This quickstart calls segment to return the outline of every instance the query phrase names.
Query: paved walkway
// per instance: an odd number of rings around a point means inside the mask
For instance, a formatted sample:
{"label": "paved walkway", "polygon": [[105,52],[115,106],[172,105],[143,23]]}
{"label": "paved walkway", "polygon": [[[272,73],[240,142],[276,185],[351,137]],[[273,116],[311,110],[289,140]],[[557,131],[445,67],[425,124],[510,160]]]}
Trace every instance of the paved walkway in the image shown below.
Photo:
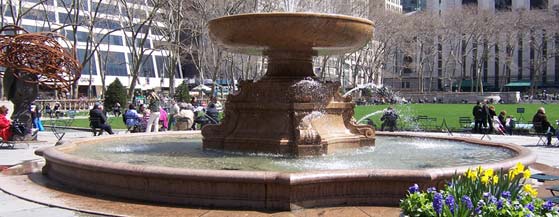
{"label": "paved walkway", "polygon": [[[248,211],[246,212],[238,211],[230,212],[221,210],[186,209],[191,211],[189,215],[182,212],[183,216],[260,216],[264,215],[279,216],[314,216],[318,215],[335,216],[345,216],[350,215],[355,216],[356,212],[363,216],[378,216],[381,212],[383,217],[389,213],[394,214],[394,208],[356,207],[341,207],[335,208],[312,209],[298,212],[265,213]],[[27,201],[0,191],[0,217],[7,216],[31,216],[35,217],[50,216],[95,216],[95,215],[64,209],[47,206],[32,202]],[[17,144],[15,149],[0,149],[0,170],[9,167],[27,162],[33,162],[42,161],[41,157],[34,155],[34,151],[39,148],[48,147],[52,146],[57,140],[51,131],[39,132],[38,138],[39,142],[29,143],[29,147],[25,144]],[[492,135],[490,137],[492,141],[516,144],[527,147],[536,153],[537,157],[537,163],[548,165],[552,167],[559,168],[559,147],[554,147],[536,146],[538,139],[537,137],[518,136],[502,136]],[[68,130],[64,138],[66,141],[78,138],[91,137],[91,132],[75,131]],[[151,207],[147,210],[167,209],[179,209],[176,207]],[[468,135],[456,134],[453,136],[462,136],[467,137],[480,138],[482,135]],[[117,131],[117,134],[124,133],[124,131]],[[417,135],[425,135],[423,131]],[[429,134],[436,134],[440,135],[440,133],[426,133]],[[4,177],[8,174],[3,174],[0,178]]]}

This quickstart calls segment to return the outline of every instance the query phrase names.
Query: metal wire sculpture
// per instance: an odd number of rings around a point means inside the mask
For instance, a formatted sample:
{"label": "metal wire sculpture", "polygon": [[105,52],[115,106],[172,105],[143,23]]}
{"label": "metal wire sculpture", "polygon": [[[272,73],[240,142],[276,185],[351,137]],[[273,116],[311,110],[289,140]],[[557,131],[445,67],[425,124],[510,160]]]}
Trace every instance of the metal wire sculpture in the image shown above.
{"label": "metal wire sculpture", "polygon": [[[0,66],[10,69],[10,71],[17,72],[29,73],[37,76],[37,79],[26,79],[30,76],[23,76],[18,73],[12,73],[15,78],[26,83],[34,83],[47,88],[58,90],[64,92],[71,90],[72,84],[80,77],[82,66],[76,59],[76,50],[64,36],[54,32],[48,32],[30,33],[20,27],[12,25],[8,25],[0,29]],[[59,42],[63,42],[69,49],[62,47]],[[0,72],[3,77],[5,72]],[[20,32],[24,33],[18,34]]]}

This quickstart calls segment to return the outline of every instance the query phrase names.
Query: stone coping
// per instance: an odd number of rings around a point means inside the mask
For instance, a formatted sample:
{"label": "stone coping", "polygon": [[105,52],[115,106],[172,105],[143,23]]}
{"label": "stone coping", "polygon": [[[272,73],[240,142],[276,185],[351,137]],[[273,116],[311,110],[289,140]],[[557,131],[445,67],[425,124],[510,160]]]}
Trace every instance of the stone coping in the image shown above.
{"label": "stone coping", "polygon": [[[482,145],[502,147],[518,153],[515,157],[503,161],[479,165],[412,170],[406,169],[358,169],[290,172],[208,170],[135,165],[123,163],[114,163],[82,158],[64,153],[80,145],[88,145],[139,136],[160,137],[170,137],[199,136],[199,132],[168,132],[155,134],[151,133],[116,135],[76,140],[60,146],[37,150],[36,153],[44,157],[48,163],[43,172],[49,177],[79,189],[134,199],[193,205],[259,209],[278,209],[283,210],[338,205],[396,205],[403,196],[407,187],[414,183],[425,185],[440,185],[441,181],[450,179],[453,175],[463,173],[469,168],[480,166],[485,168],[502,169],[508,170],[519,162],[529,165],[535,162],[536,156],[528,149],[520,146],[480,140],[476,139],[426,135],[421,137],[468,142]],[[411,137],[415,135],[404,133],[391,133],[379,132],[378,135]],[[186,184],[196,186],[191,189],[175,189]],[[164,182],[167,186],[154,186],[149,183]],[[206,188],[210,186],[222,190],[218,192]],[[149,196],[145,196],[145,191],[150,192]],[[141,183],[137,186],[129,183]],[[180,190],[186,192],[176,193]],[[174,192],[170,196],[168,192]]]}

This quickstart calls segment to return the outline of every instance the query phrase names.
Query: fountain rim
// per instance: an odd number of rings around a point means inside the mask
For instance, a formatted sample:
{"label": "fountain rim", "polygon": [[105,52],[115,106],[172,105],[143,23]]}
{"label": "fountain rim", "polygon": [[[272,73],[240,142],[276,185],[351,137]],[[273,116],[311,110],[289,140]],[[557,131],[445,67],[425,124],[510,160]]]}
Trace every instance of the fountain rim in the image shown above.
{"label": "fountain rim", "polygon": [[312,17],[328,19],[339,19],[357,22],[369,25],[375,28],[375,23],[369,19],[339,14],[318,13],[308,12],[269,12],[265,13],[248,13],[238,14],[226,16],[215,18],[210,20],[209,23],[217,22],[225,20],[231,20],[248,17],[247,18],[263,17],[267,18],[274,17],[307,17],[311,16]]}
{"label": "fountain rim", "polygon": [[[132,134],[80,139],[58,146],[45,148],[36,150],[36,154],[44,157],[47,161],[64,162],[86,170],[90,169],[103,172],[156,177],[162,177],[195,180],[235,181],[254,182],[267,182],[297,184],[324,182],[335,180],[390,180],[396,178],[430,180],[465,173],[467,169],[479,166],[486,168],[498,168],[509,169],[515,166],[518,161],[528,165],[534,163],[536,158],[532,151],[524,147],[517,145],[478,140],[471,138],[462,138],[428,135],[421,135],[425,138],[466,142],[481,145],[505,148],[518,154],[514,157],[496,162],[453,167],[442,167],[422,169],[352,169],[318,170],[294,172],[254,171],[197,169],[179,168],[147,165],[137,165],[126,163],[109,162],[76,156],[63,151],[87,143],[94,143],[105,140],[111,141],[116,137],[120,138],[154,135],[149,133],[142,133]],[[168,132],[158,134],[165,136],[170,134],[178,136],[193,135],[199,135],[199,131],[186,132]],[[389,133],[379,132],[378,135],[387,136],[417,137],[417,135],[402,133]]]}

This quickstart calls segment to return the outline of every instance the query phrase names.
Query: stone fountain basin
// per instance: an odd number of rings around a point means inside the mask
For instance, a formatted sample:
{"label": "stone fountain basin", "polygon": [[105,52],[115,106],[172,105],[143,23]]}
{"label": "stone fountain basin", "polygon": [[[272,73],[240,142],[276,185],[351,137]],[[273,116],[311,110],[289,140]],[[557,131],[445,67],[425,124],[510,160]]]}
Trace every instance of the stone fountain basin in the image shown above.
{"label": "stone fountain basin", "polygon": [[303,53],[314,55],[332,55],[352,52],[360,48],[372,39],[373,25],[372,21],[365,19],[340,15],[309,13],[255,13],[230,16],[214,19],[209,22],[210,36],[212,40],[222,47],[233,53],[242,53],[252,55],[269,55],[276,52]]}
{"label": "stone fountain basin", "polygon": [[[112,163],[103,161],[81,158],[67,153],[80,146],[114,142],[140,136],[166,138],[170,137],[199,136],[199,132],[168,132],[155,134],[129,134],[91,138],[76,140],[60,146],[37,150],[36,153],[46,158],[46,164],[42,171],[47,176],[70,187],[93,193],[151,202],[211,207],[276,210],[289,210],[312,207],[368,205],[396,206],[404,196],[408,187],[416,183],[425,188],[431,186],[440,187],[456,173],[463,173],[470,167],[475,167],[479,165],[413,170],[379,169],[364,169],[294,172],[246,171],[208,170],[135,165],[123,163]],[[461,141],[483,145],[502,147],[518,153],[515,157],[503,161],[480,165],[485,168],[502,169],[507,170],[519,162],[529,166],[537,159],[532,152],[521,146],[484,141],[470,138],[453,138],[441,136],[421,136],[431,138]],[[387,135],[412,136],[404,133],[391,133]],[[387,133],[377,133],[382,136]]]}

